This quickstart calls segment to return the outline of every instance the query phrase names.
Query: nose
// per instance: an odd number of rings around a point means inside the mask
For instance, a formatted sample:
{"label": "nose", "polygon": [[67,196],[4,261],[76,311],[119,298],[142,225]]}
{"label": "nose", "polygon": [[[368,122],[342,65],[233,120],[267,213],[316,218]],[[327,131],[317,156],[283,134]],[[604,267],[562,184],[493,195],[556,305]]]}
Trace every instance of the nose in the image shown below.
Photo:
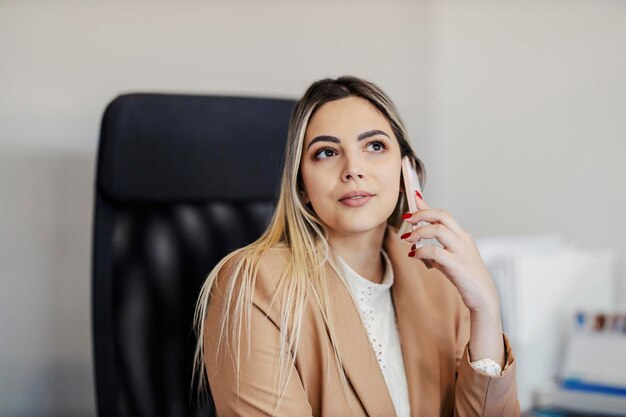
{"label": "nose", "polygon": [[361,170],[354,165],[352,164],[348,164],[344,170],[342,174],[342,180],[345,182],[356,179],[356,178],[361,179],[363,179],[363,175]]}

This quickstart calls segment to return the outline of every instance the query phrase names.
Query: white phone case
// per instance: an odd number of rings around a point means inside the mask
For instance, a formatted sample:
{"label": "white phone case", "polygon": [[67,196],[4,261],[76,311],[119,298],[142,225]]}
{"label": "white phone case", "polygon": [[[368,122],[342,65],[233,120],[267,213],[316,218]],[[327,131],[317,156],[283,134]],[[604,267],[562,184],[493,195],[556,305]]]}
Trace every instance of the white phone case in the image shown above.
{"label": "white phone case", "polygon": [[[420,195],[422,194],[418,175],[409,158],[406,156],[402,158],[402,171],[407,200],[410,212],[412,213],[419,210],[417,206],[415,191],[419,191]],[[418,248],[425,246],[441,246],[435,237],[430,239],[422,239],[414,246]],[[431,224],[425,221],[421,221],[411,226],[414,231],[418,227]],[[424,260],[428,267],[430,261]]]}

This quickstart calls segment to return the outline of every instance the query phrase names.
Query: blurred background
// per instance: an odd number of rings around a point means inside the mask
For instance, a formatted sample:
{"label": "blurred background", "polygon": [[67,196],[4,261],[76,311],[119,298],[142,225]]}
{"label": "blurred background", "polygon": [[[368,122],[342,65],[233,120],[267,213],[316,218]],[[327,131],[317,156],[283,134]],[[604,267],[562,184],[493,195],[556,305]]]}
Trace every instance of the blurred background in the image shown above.
{"label": "blurred background", "polygon": [[[426,166],[427,182],[423,195],[430,205],[447,209],[476,237],[555,234],[586,248],[608,250],[614,254],[608,270],[612,278],[606,309],[626,303],[626,202],[625,193],[626,163],[626,2],[614,0],[468,1],[236,1],[224,2],[24,1],[0,1],[0,338],[0,416],[95,416],[91,331],[90,276],[94,176],[100,121],[106,105],[120,93],[143,92],[242,95],[298,99],[310,83],[321,78],[352,74],[375,82],[392,97],[406,122],[414,149]],[[593,269],[584,279],[594,281]]]}

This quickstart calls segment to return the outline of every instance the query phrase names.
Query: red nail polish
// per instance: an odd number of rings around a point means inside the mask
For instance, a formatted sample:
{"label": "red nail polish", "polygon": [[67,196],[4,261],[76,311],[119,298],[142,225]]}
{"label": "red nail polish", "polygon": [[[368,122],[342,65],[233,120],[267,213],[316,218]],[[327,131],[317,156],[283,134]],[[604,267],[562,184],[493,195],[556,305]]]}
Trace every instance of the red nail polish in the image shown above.
{"label": "red nail polish", "polygon": [[410,257],[414,257],[416,252],[414,251],[410,251],[412,252],[409,252],[408,256]]}
{"label": "red nail polish", "polygon": [[416,190],[415,192],[418,197],[423,200],[423,198],[419,191]]}
{"label": "red nail polish", "polygon": [[411,232],[406,232],[408,233],[404,233],[401,237],[401,239],[405,239],[409,237],[411,234]]}
{"label": "red nail polish", "polygon": [[407,219],[411,217],[412,215],[412,213],[406,213],[402,215],[402,217],[403,219]]}
{"label": "red nail polish", "polygon": [[413,252],[416,248],[416,244],[412,244],[411,249]]}

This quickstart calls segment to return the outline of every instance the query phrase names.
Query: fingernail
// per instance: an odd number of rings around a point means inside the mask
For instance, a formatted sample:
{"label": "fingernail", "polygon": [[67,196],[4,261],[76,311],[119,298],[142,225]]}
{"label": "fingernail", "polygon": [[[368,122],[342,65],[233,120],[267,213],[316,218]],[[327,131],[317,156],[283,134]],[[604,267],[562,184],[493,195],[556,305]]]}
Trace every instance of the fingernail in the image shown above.
{"label": "fingernail", "polygon": [[415,192],[418,197],[423,200],[423,198],[419,191],[416,190]]}
{"label": "fingernail", "polygon": [[413,252],[416,248],[416,244],[412,244],[411,249]]}
{"label": "fingernail", "polygon": [[408,233],[404,233],[401,237],[401,239],[405,239],[409,237],[411,234],[411,232],[406,232]]}
{"label": "fingernail", "polygon": [[408,256],[410,257],[414,257],[416,252],[412,250],[413,251],[409,252]]}
{"label": "fingernail", "polygon": [[402,217],[403,219],[407,219],[411,217],[412,215],[412,213],[406,213],[402,215]]}

